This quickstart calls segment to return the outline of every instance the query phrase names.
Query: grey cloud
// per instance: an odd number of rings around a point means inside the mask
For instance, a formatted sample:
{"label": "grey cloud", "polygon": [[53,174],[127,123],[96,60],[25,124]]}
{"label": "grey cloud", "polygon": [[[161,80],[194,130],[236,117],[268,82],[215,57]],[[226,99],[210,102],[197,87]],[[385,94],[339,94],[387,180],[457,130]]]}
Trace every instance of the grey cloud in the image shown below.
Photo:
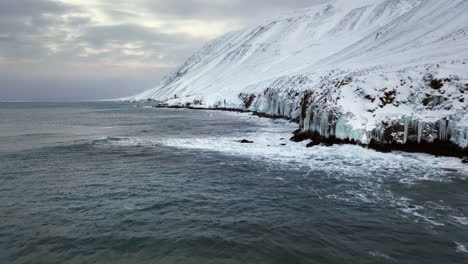
{"label": "grey cloud", "polygon": [[59,28],[65,23],[61,15],[79,12],[80,8],[76,6],[64,4],[60,2],[45,0],[25,0],[5,1],[0,1],[0,36],[4,37],[0,45],[0,56],[21,59],[37,59],[46,56],[48,53],[47,45],[54,42],[60,42],[67,37],[65,32]]}
{"label": "grey cloud", "polygon": [[[199,47],[204,40],[198,39],[182,34],[164,34],[157,29],[135,24],[125,24],[105,26],[94,25],[91,17],[78,7],[61,4],[57,2],[42,0],[19,0],[14,2],[0,2],[3,10],[7,10],[10,6],[12,11],[9,17],[0,15],[0,56],[21,59],[41,59],[51,61],[68,61],[116,60],[120,62],[127,60],[133,60],[148,61],[172,64],[180,63],[187,54],[190,48],[194,49]],[[118,46],[132,44],[137,47],[134,51],[146,54],[139,58],[133,54],[128,54],[128,50],[123,50]],[[108,51],[100,52],[83,57],[86,48],[99,49],[112,49]],[[121,15],[132,15],[124,10],[117,12]],[[51,47],[58,47],[51,56]],[[170,61],[161,62],[161,56]],[[54,12],[56,15],[44,15]],[[116,11],[110,8],[115,16]]]}
{"label": "grey cloud", "polygon": [[180,35],[164,34],[159,32],[155,29],[139,25],[133,24],[122,24],[124,25],[101,26],[89,27],[84,34],[83,37],[84,40],[95,45],[101,45],[108,42],[114,42],[123,43],[145,41],[153,43],[153,42],[168,43],[174,43],[182,41],[187,40],[187,39]]}
{"label": "grey cloud", "polygon": [[122,10],[110,9],[106,11],[106,13],[113,17],[117,19],[129,19],[134,18],[138,16],[137,14]]}
{"label": "grey cloud", "polygon": [[[86,48],[90,48],[98,50],[103,49],[106,51],[99,52],[82,60],[104,59],[118,61],[118,62],[129,61],[149,62],[173,65],[181,62],[184,58],[188,57],[193,50],[201,46],[204,40],[195,38],[182,34],[168,34],[162,33],[157,29],[134,24],[122,24],[124,25],[101,26],[91,26],[86,28],[82,33],[82,35],[74,40],[74,47],[78,42],[82,47],[82,51]],[[137,52],[145,55],[136,55],[131,53]]]}
{"label": "grey cloud", "polygon": [[60,2],[47,0],[2,0],[0,3],[0,17],[10,17],[23,16],[28,17],[35,16],[43,14],[59,14],[78,10],[77,7],[70,5],[65,4]]}
{"label": "grey cloud", "polygon": [[[98,0],[97,9],[121,24],[104,26],[95,24],[94,12],[87,13],[87,7],[64,3],[57,0],[0,0],[0,96],[0,100],[18,100],[34,95],[30,100],[95,99],[106,97],[128,96],[157,84],[159,78],[170,70],[170,66],[180,64],[207,40],[180,33],[167,34],[163,30],[171,27],[186,26],[193,20],[212,23],[228,23],[238,27],[250,24],[260,19],[296,8],[306,7],[326,0],[142,0]],[[163,28],[154,28],[130,22],[134,18],[141,19],[143,14],[139,13],[143,8],[161,22]],[[106,69],[108,64],[122,64],[140,62],[145,67],[129,69],[119,66],[115,69]],[[87,67],[78,68],[76,64],[85,65],[89,64],[101,65],[102,69],[96,67],[87,75],[80,74]],[[130,8],[133,4],[135,9]]]}
{"label": "grey cloud", "polygon": [[198,19],[211,21],[212,20],[235,20],[245,22],[251,22],[277,14],[278,12],[307,7],[320,3],[326,2],[328,0],[257,0],[253,1],[249,0],[193,0],[189,1],[183,0],[139,0],[141,4],[160,16],[171,16],[180,19]]}
{"label": "grey cloud", "polygon": [[75,26],[86,25],[91,23],[92,19],[90,16],[86,15],[73,15],[75,16],[71,16],[66,19],[66,23],[71,26]]}
{"label": "grey cloud", "polygon": [[[162,55],[166,58],[171,58],[171,63],[180,63],[185,56],[200,46],[205,39],[199,39],[181,34],[164,34],[155,28],[151,28],[136,24],[125,24],[106,26],[99,26],[93,25],[93,18],[80,7],[51,0],[16,0],[14,1],[0,1],[0,56],[6,57],[31,58],[45,58],[55,60],[75,59],[82,60],[76,56],[82,53],[85,47],[92,48],[110,48],[112,44],[138,44],[140,50],[146,53],[142,60],[159,59]],[[165,17],[164,27],[175,27],[181,24],[187,24],[187,20],[199,19],[203,21],[218,22],[233,21],[238,24],[247,24],[266,15],[275,13],[279,10],[287,10],[309,6],[325,0],[216,0],[170,0],[133,0],[139,8],[145,7],[150,10],[158,17]],[[128,19],[138,14],[135,10],[126,10],[118,5],[126,1],[115,1],[111,3],[103,1],[100,6],[104,12],[117,19],[123,18]],[[120,60],[124,60],[125,56],[122,51],[116,50],[109,52],[100,52],[85,59],[89,60],[93,58],[100,59],[105,58],[109,59],[114,55]],[[59,47],[53,52],[54,56],[50,56],[50,47]],[[135,59],[135,55],[127,55],[128,59]],[[66,18],[60,15],[68,14]]]}

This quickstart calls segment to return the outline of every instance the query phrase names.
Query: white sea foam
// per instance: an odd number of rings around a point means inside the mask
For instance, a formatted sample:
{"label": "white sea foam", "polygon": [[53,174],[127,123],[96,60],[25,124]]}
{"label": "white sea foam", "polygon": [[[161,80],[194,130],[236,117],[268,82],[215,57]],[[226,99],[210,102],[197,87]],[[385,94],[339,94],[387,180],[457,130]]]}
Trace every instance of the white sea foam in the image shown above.
{"label": "white sea foam", "polygon": [[368,254],[374,257],[382,258],[386,259],[391,260],[391,259],[392,258],[387,255],[383,253],[376,251],[371,251],[367,253],[370,253]]}
{"label": "white sea foam", "polygon": [[463,225],[467,225],[468,227],[468,218],[466,217],[455,216],[451,216],[451,218],[455,220],[458,223]]}
{"label": "white sea foam", "polygon": [[[401,152],[387,153],[382,153],[352,145],[336,145],[331,147],[319,146],[311,148],[306,148],[307,142],[296,143],[288,141],[297,125],[284,120],[274,120],[255,117],[247,114],[231,113],[221,113],[227,115],[234,115],[239,119],[255,124],[252,130],[245,132],[240,132],[224,136],[176,137],[161,138],[147,137],[138,137],[107,139],[103,143],[119,146],[162,146],[185,149],[193,149],[217,152],[227,155],[241,156],[261,161],[276,167],[280,166],[290,169],[300,169],[308,172],[303,177],[311,177],[318,172],[338,182],[333,190],[316,190],[311,187],[304,190],[313,192],[320,198],[331,199],[354,203],[379,203],[383,202],[391,205],[399,211],[403,217],[410,217],[418,222],[422,221],[436,227],[443,225],[449,215],[454,215],[450,208],[443,208],[438,204],[420,204],[406,197],[400,197],[387,188],[384,183],[389,180],[410,186],[422,181],[451,181],[454,177],[465,178],[468,173],[468,166],[461,163],[459,159],[446,157],[436,157],[424,154],[413,154]],[[238,142],[243,138],[254,142],[250,144],[242,144]],[[466,223],[466,218],[452,218],[461,224]],[[280,181],[288,181],[288,175],[274,179]],[[208,113],[215,118],[219,118],[219,113]],[[448,215],[433,213],[440,209]]]}
{"label": "white sea foam", "polygon": [[[182,138],[170,138],[160,141],[164,145],[179,148],[187,148],[221,152],[229,154],[246,156],[256,159],[270,160],[285,165],[307,165],[314,169],[322,169],[346,172],[363,172],[374,173],[384,170],[395,170],[404,169],[409,171],[404,175],[412,175],[412,170],[419,172],[410,177],[401,177],[400,182],[409,184],[421,180],[448,180],[445,176],[447,172],[454,171],[468,176],[468,166],[461,163],[459,159],[447,157],[436,157],[425,154],[413,154],[401,152],[387,153],[380,153],[373,150],[351,145],[336,145],[331,147],[319,146],[308,148],[304,147],[308,142],[295,143],[288,140],[292,135],[292,131],[298,126],[283,120],[275,121],[250,116],[245,114],[226,113],[262,126],[255,131],[222,137]],[[239,144],[239,139],[247,139],[255,142],[251,144]]]}
{"label": "white sea foam", "polygon": [[468,251],[465,245],[455,241],[456,247],[456,251],[462,253],[467,253],[468,255]]}

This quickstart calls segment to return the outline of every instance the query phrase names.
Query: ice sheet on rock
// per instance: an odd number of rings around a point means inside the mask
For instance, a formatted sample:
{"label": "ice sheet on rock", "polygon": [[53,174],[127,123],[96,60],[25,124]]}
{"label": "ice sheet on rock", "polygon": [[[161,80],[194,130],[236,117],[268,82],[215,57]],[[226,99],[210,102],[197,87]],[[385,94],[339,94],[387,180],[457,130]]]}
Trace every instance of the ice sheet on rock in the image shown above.
{"label": "ice sheet on rock", "polygon": [[[401,120],[404,128],[400,142],[431,140],[432,135],[441,140],[449,140],[462,148],[468,146],[467,134],[468,70],[468,22],[467,18],[468,2],[464,0],[374,0],[345,1],[338,0],[295,12],[246,30],[229,33],[207,44],[155,88],[126,100],[143,100],[148,98],[164,101],[169,105],[248,109],[260,112],[297,119],[301,114],[301,102],[306,92],[311,94],[314,114],[310,113],[303,128],[317,131],[324,135],[334,135],[363,142],[369,141],[383,123]],[[332,124],[322,124],[331,110],[340,114],[330,119],[339,124],[332,130]],[[255,95],[255,100],[247,107],[240,94]],[[412,133],[414,126],[418,133]]]}

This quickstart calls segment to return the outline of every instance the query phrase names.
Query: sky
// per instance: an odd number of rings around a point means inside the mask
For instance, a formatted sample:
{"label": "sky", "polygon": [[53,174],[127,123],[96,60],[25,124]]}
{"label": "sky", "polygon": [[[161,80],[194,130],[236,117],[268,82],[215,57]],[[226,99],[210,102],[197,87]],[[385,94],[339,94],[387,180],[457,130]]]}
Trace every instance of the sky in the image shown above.
{"label": "sky", "polygon": [[158,84],[160,79],[173,70],[206,42],[227,32],[244,28],[298,8],[304,8],[327,0],[0,0],[0,101],[67,101],[109,99],[130,96],[152,88]]}

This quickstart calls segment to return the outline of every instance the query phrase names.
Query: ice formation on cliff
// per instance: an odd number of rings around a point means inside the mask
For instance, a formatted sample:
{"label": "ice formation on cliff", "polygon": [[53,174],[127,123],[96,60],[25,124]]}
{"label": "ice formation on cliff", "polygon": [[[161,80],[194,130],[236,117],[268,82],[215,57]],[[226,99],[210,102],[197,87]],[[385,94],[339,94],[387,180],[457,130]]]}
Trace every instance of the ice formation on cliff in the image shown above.
{"label": "ice formation on cliff", "polygon": [[334,0],[321,5],[302,10],[247,30],[229,33],[207,44],[155,88],[126,100],[158,100],[169,106],[187,106],[201,108],[228,108],[249,110],[299,120],[301,131],[315,133],[326,138],[332,137],[364,144],[375,142],[382,144],[397,144],[443,142],[450,142],[465,151],[468,146],[468,34],[468,0]]}

